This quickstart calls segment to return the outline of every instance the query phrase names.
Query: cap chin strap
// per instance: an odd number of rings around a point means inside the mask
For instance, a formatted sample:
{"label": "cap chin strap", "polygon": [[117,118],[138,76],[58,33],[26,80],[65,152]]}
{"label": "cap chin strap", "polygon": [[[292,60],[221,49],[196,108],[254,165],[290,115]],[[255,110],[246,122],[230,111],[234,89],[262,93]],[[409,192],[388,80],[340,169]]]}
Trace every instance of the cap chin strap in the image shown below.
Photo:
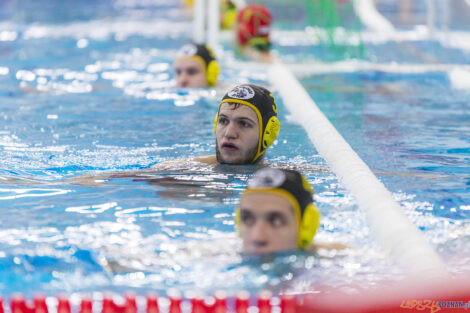
{"label": "cap chin strap", "polygon": [[252,162],[253,164],[257,161],[260,156],[264,155],[264,153],[268,147],[272,145],[276,139],[280,129],[280,123],[276,116],[272,116],[268,121],[265,128],[262,138],[262,147],[258,147],[258,152]]}
{"label": "cap chin strap", "polygon": [[241,223],[241,211],[240,207],[237,207],[235,210],[235,218],[234,216],[235,223],[235,227],[237,232],[240,237],[241,235],[241,231],[240,227]]}
{"label": "cap chin strap", "polygon": [[260,153],[260,152],[257,153],[251,162],[251,164],[254,164],[258,162],[260,157],[264,155],[264,151]]}

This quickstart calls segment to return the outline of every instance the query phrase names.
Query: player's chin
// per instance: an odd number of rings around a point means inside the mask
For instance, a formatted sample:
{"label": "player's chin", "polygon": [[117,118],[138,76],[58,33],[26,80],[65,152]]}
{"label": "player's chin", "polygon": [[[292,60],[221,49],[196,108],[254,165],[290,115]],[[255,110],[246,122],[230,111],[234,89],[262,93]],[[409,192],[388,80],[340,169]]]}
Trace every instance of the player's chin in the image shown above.
{"label": "player's chin", "polygon": [[221,152],[221,155],[220,153],[222,163],[229,164],[238,165],[247,163],[243,157],[243,156],[238,153],[229,153]]}

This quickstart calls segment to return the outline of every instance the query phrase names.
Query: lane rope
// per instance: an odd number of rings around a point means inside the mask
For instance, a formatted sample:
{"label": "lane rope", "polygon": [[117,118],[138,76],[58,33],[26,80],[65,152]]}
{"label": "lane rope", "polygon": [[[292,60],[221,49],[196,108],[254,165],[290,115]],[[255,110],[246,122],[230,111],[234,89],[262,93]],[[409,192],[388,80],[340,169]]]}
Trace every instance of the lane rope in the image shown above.
{"label": "lane rope", "polygon": [[344,139],[317,106],[303,87],[286,66],[281,63],[277,63],[270,66],[268,76],[271,82],[282,98],[285,105],[298,123],[302,125],[319,153],[326,161],[345,187],[355,196],[359,207],[365,211],[372,234],[382,247],[404,270],[409,279],[440,279],[448,277],[448,273],[444,264],[439,256],[427,242],[422,234],[408,219],[399,205],[393,198],[391,194]]}

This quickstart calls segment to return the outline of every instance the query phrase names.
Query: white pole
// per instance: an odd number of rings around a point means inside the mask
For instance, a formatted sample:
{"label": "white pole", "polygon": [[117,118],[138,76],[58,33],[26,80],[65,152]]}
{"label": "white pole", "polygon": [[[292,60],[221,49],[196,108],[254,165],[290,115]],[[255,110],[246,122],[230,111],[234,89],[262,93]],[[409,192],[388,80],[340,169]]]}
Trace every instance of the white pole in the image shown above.
{"label": "white pole", "polygon": [[207,42],[214,51],[218,50],[218,42],[220,22],[220,17],[219,0],[209,0],[208,11],[208,25]]}
{"label": "white pole", "polygon": [[205,37],[205,1],[207,0],[195,0],[194,4],[193,31],[193,41],[196,43],[200,44],[204,43]]}
{"label": "white pole", "polygon": [[435,14],[434,0],[427,0],[427,23],[428,31],[429,35],[432,35],[434,32]]}
{"label": "white pole", "polygon": [[379,31],[390,32],[394,31],[394,27],[393,24],[377,11],[375,4],[373,0],[354,0],[353,4],[355,11],[362,23],[370,29],[375,31]]}
{"label": "white pole", "polygon": [[443,0],[443,16],[442,20],[443,20],[442,24],[443,24],[442,28],[444,32],[448,32],[449,28],[450,18],[451,11],[450,2],[449,0]]}

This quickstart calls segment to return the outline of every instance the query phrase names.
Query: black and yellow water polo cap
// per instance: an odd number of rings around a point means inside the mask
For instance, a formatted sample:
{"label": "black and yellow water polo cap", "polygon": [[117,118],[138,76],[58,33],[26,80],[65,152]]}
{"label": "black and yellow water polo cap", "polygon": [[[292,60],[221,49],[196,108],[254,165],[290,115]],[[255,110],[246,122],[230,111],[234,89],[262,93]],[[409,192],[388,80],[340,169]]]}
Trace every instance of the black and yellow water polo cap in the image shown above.
{"label": "black and yellow water polo cap", "polygon": [[258,117],[259,131],[259,140],[257,153],[251,162],[251,163],[255,163],[256,161],[276,139],[280,129],[280,124],[277,118],[277,108],[275,99],[270,91],[263,87],[252,84],[244,84],[235,87],[225,94],[219,105],[218,111],[215,118],[214,125],[214,134],[216,130],[220,108],[223,103],[236,103],[245,105],[254,110]]}
{"label": "black and yellow water polo cap", "polygon": [[207,84],[209,86],[216,86],[217,80],[220,70],[219,66],[216,60],[213,52],[208,45],[196,44],[191,43],[183,46],[178,52],[176,58],[193,58],[199,61],[206,72]]}
{"label": "black and yellow water polo cap", "polygon": [[[313,189],[303,175],[294,170],[281,169],[265,167],[257,171],[249,181],[248,185],[243,194],[256,193],[266,193],[279,195],[287,199],[294,210],[299,227],[298,240],[298,248],[305,249],[310,245],[319,226],[320,217],[320,213],[313,204]],[[240,210],[238,207],[235,216],[236,229],[240,229]]]}

